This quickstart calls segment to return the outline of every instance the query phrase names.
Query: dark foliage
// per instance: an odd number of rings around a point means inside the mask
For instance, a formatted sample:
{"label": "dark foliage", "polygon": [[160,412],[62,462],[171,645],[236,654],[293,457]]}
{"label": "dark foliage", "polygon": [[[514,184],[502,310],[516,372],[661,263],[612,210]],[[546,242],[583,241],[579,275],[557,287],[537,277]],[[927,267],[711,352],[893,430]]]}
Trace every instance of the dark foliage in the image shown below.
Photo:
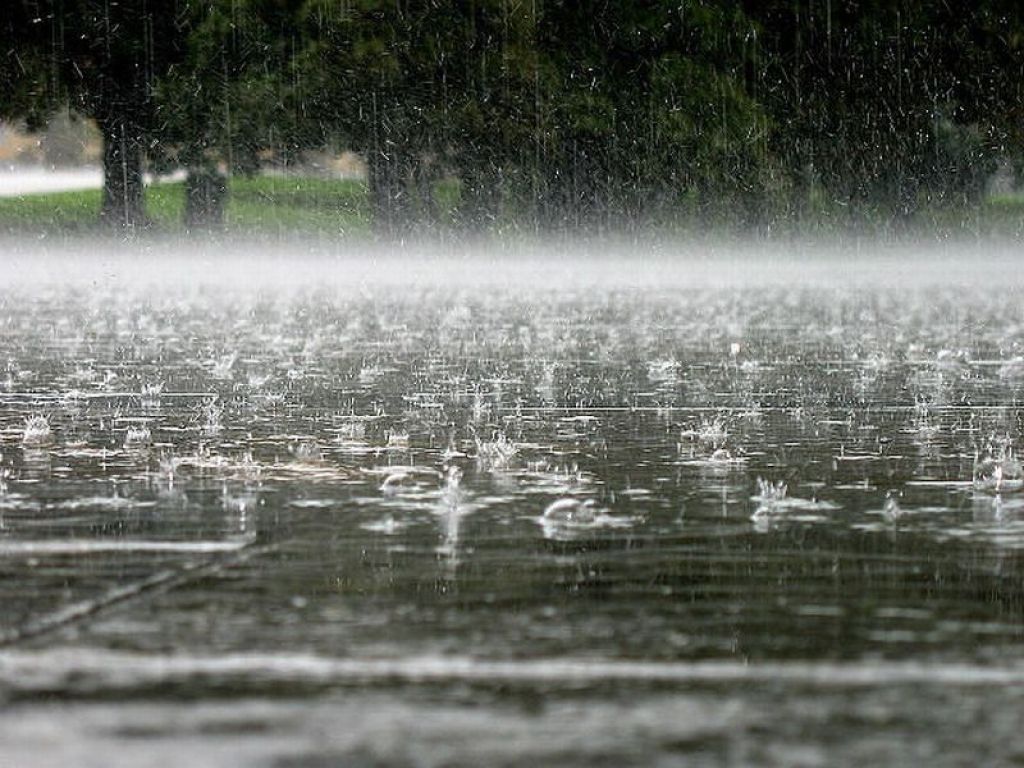
{"label": "dark foliage", "polygon": [[[0,76],[9,86],[0,97],[0,113],[40,124],[50,110],[65,104],[95,119],[104,134],[107,175],[104,215],[126,225],[141,223],[141,167],[190,169],[194,221],[217,221],[223,200],[222,173],[251,173],[267,163],[290,164],[311,148],[353,149],[365,158],[374,220],[383,233],[442,222],[469,229],[606,229],[727,223],[764,229],[781,220],[903,221],[923,209],[974,204],[997,165],[1021,166],[1024,117],[1024,11],[1008,0],[988,0],[968,5],[907,0],[728,0],[570,2],[561,0],[12,0],[0,25]],[[459,189],[453,209],[442,211],[437,202],[440,181]]]}

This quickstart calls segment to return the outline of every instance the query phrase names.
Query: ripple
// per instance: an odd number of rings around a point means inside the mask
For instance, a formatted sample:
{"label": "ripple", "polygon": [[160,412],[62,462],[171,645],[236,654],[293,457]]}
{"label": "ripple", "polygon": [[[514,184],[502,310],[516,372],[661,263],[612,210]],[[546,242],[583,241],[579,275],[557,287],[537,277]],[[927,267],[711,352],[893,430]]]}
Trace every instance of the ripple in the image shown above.
{"label": "ripple", "polygon": [[464,656],[426,656],[403,658],[339,658],[298,654],[233,654],[216,656],[139,654],[88,648],[62,648],[39,651],[0,651],[0,687],[23,692],[68,688],[102,690],[127,689],[201,679],[223,682],[349,684],[458,682],[492,684],[499,682],[562,685],[640,684],[753,683],[794,683],[834,689],[904,685],[969,686],[1016,686],[1024,684],[1024,664],[992,665],[922,662],[777,662],[751,663],[732,661],[656,662],[563,657],[527,660],[487,660]]}
{"label": "ripple", "polygon": [[31,541],[0,541],[0,556],[56,556],[104,553],[186,553],[207,554],[240,551],[255,539],[247,536],[232,540],[206,541],[167,541],[122,539],[112,540],[86,540],[82,539]]}

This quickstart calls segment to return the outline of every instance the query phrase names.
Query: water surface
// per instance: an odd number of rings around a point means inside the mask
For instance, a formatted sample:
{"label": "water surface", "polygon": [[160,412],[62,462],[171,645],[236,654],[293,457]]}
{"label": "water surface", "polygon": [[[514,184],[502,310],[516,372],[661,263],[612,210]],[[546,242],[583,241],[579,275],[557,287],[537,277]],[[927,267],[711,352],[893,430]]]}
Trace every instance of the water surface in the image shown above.
{"label": "water surface", "polygon": [[1019,728],[1024,652],[1021,586],[1024,503],[1015,471],[1024,381],[1024,320],[1016,274],[998,254],[831,253],[817,259],[697,248],[642,258],[388,254],[305,255],[269,250],[248,261],[207,251],[169,262],[169,249],[130,247],[74,257],[26,247],[12,253],[13,276],[0,294],[0,593],[1,740],[16,764],[56,765],[77,754],[98,764],[295,765],[594,765],[814,765],[1007,763],[1024,758]]}

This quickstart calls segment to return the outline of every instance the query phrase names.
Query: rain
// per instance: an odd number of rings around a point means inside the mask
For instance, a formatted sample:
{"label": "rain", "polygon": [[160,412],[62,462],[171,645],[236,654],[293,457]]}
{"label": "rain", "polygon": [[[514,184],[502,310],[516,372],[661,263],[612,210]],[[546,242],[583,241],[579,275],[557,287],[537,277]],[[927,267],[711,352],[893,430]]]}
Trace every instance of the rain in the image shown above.
{"label": "rain", "polygon": [[0,32],[0,306],[0,764],[372,766],[1013,764],[1023,757],[1024,310],[1020,264],[1020,13],[995,1],[961,13],[920,4],[792,3],[351,3],[332,0],[153,2],[15,0]]}

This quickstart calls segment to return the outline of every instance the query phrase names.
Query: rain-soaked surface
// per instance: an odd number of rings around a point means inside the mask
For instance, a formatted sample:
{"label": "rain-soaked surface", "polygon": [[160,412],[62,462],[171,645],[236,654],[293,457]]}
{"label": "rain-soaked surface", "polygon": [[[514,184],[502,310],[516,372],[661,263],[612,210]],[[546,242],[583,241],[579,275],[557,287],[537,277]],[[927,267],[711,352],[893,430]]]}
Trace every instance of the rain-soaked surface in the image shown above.
{"label": "rain-soaked surface", "polygon": [[1013,264],[977,252],[906,259],[851,252],[780,263],[776,255],[700,253],[625,261],[578,258],[493,262],[448,258],[264,255],[252,262],[207,255],[171,264],[166,252],[58,256],[24,247],[0,293],[0,697],[0,746],[10,765],[564,765],[729,765],[1004,764],[1024,760],[1024,597],[1024,475],[1017,460],[1024,388],[1024,308]]}

